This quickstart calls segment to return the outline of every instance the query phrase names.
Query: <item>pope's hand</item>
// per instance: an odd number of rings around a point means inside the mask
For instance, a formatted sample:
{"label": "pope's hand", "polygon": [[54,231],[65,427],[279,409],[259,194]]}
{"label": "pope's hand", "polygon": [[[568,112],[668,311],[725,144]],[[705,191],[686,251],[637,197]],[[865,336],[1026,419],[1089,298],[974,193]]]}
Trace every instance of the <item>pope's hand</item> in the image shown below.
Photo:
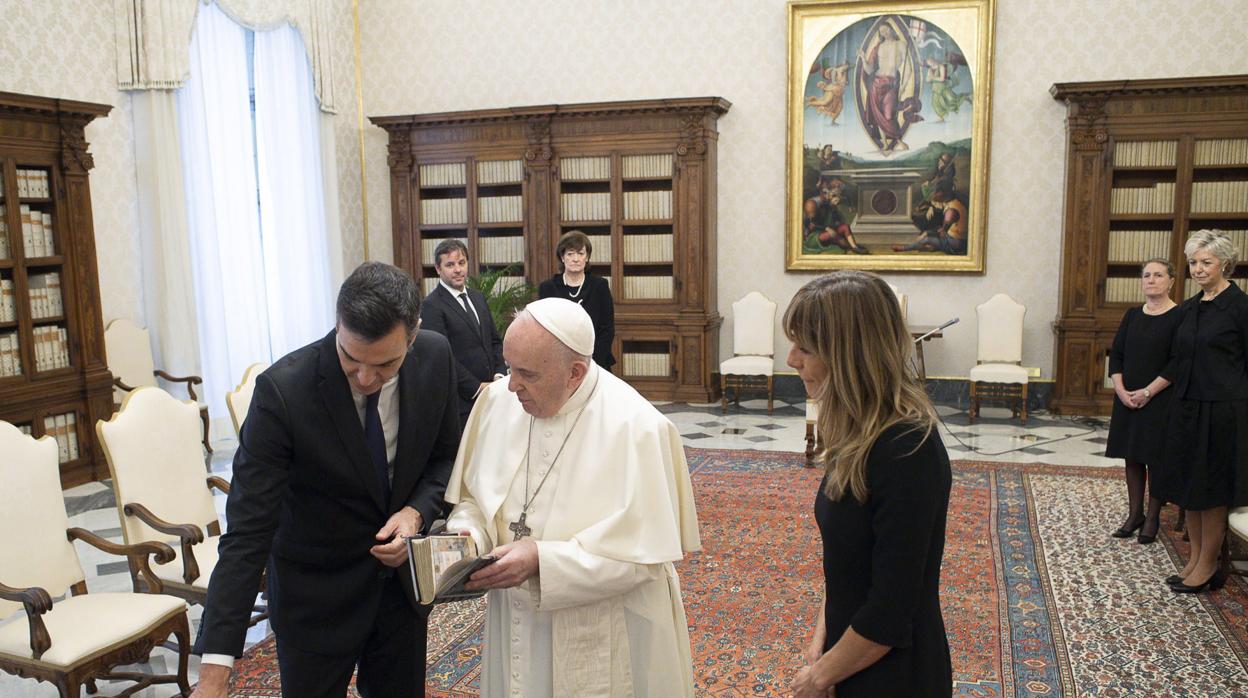
{"label": "pope's hand", "polygon": [[397,567],[407,562],[408,548],[404,537],[413,537],[422,529],[422,518],[419,512],[409,506],[405,506],[390,517],[386,524],[376,534],[375,538],[384,543],[370,547],[370,553],[384,564],[391,567]]}
{"label": "pope's hand", "polygon": [[489,554],[498,560],[473,574],[465,588],[471,590],[508,588],[517,586],[537,574],[539,570],[539,560],[536,542],[531,539],[524,539],[494,548]]}

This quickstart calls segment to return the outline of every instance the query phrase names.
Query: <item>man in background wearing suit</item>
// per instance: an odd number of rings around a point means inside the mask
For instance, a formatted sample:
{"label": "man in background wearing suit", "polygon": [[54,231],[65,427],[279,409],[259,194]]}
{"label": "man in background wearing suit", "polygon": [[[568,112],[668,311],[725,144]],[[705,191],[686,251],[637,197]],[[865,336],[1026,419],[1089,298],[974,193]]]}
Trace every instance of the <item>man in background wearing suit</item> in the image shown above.
{"label": "man in background wearing suit", "polygon": [[483,293],[466,287],[468,264],[467,248],[459,239],[445,239],[434,250],[435,266],[440,279],[439,283],[426,298],[421,312],[422,328],[442,334],[449,340],[458,369],[457,373],[460,404],[461,427],[466,420],[480,391],[507,372],[502,353],[502,345]]}
{"label": "man in background wearing suit", "polygon": [[233,659],[242,654],[249,615],[266,568],[271,628],[275,632],[283,696],[341,698],[358,663],[358,688],[364,697],[424,696],[428,607],[418,607],[406,564],[407,550],[403,537],[424,532],[439,512],[460,437],[454,361],[447,341],[436,333],[418,332],[420,303],[417,285],[406,273],[390,265],[369,261],[355,270],[339,289],[336,328],[323,338],[284,357],[258,377],[248,417],[241,430],[226,511],[228,530],[220,540],[219,560],[212,575],[195,652],[204,655],[196,697],[225,697]]}

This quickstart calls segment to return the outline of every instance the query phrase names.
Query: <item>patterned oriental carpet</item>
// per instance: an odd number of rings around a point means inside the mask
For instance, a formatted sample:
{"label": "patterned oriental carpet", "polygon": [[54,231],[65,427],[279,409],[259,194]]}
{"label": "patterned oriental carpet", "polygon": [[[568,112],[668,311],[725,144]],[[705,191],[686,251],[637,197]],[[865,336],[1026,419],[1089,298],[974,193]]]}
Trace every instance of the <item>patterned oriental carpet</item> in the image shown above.
{"label": "patterned oriental carpet", "polygon": [[[956,696],[1248,696],[1248,584],[1236,577],[1219,593],[1183,596],[1171,593],[1161,581],[1187,553],[1187,544],[1171,530],[1176,511],[1170,506],[1158,543],[1147,547],[1107,535],[1120,521],[1125,494],[1119,470],[956,461],[942,580],[942,601],[952,655]],[[821,600],[820,544],[811,509],[821,473],[803,468],[801,454],[687,448],[705,548],[679,565],[692,643],[698,695],[710,696],[787,695]],[[429,695],[441,698],[476,696],[484,602],[441,605],[434,614],[429,633]],[[273,637],[254,646],[238,664],[231,696],[279,696]]]}

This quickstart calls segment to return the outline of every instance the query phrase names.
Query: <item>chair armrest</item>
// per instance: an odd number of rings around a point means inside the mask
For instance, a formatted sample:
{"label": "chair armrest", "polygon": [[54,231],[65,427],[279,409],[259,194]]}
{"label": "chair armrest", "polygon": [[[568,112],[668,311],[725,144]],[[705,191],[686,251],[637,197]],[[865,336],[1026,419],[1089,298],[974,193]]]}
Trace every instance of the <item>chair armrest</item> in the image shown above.
{"label": "chair armrest", "polygon": [[194,375],[182,377],[174,376],[160,369],[156,369],[153,373],[158,377],[171,382],[181,382],[186,383],[188,393],[191,399],[197,401],[198,399],[193,387],[195,385],[202,384],[202,378]]}
{"label": "chair armrest", "polygon": [[163,520],[157,517],[144,506],[137,503],[129,503],[122,508],[125,515],[134,516],[150,527],[162,533],[178,536],[181,541],[181,549],[183,557],[184,579],[185,583],[192,584],[199,576],[199,569],[192,550],[193,545],[203,542],[205,538],[203,529],[194,524],[174,524]]}
{"label": "chair armrest", "polygon": [[47,591],[40,587],[18,588],[10,587],[0,582],[0,599],[19,603],[23,605],[28,621],[30,639],[29,644],[34,659],[40,659],[42,655],[51,645],[51,638],[43,621],[41,615],[51,610],[53,605],[52,599]]}
{"label": "chair armrest", "polygon": [[67,530],[67,538],[71,541],[80,540],[107,553],[126,556],[137,569],[144,582],[149,593],[160,594],[163,590],[163,583],[151,570],[148,555],[161,564],[170,562],[176,557],[173,549],[166,543],[155,541],[146,541],[129,545],[113,543],[86,529],[75,527]]}
{"label": "chair armrest", "polygon": [[230,483],[219,476],[209,476],[207,479],[208,488],[214,488],[228,495],[230,492]]}
{"label": "chair armrest", "polygon": [[120,378],[114,377],[113,381],[113,385],[122,390],[128,392],[132,392],[135,388],[124,383]]}

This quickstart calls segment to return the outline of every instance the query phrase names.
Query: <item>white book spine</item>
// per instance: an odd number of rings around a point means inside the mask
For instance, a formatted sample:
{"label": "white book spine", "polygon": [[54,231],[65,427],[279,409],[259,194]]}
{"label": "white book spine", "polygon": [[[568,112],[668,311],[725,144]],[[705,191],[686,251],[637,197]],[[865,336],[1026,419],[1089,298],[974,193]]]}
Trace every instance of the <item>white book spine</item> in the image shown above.
{"label": "white book spine", "polygon": [[77,460],[80,456],[77,432],[76,419],[76,414],[71,412],[66,415],[66,431],[67,435],[69,460]]}

